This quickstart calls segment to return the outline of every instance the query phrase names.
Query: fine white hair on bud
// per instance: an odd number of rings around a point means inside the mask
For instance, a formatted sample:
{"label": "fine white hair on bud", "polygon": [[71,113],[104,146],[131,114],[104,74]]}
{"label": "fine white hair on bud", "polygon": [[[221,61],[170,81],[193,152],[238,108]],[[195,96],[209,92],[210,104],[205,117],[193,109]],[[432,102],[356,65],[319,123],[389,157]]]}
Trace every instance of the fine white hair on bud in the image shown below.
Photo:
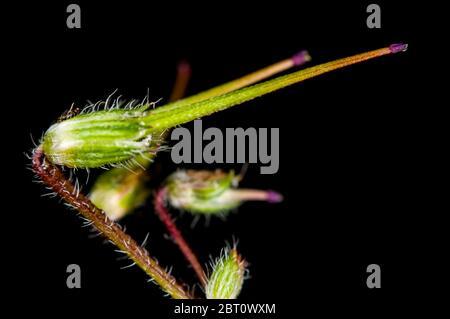
{"label": "fine white hair on bud", "polygon": [[188,211],[195,214],[219,214],[227,212],[237,207],[246,201],[265,201],[274,203],[282,201],[282,196],[276,192],[268,190],[244,189],[236,188],[241,177],[236,175],[231,171],[227,173],[221,170],[210,171],[206,170],[179,170],[168,177],[166,182],[167,190],[167,198],[172,206],[179,209]]}
{"label": "fine white hair on bud", "polygon": [[98,207],[103,210],[110,219],[114,220],[118,220],[130,213],[135,209],[143,205],[152,191],[147,186],[148,177],[145,173],[145,170],[139,167],[130,173],[129,168],[117,167],[105,172],[97,178],[93,186],[89,195],[90,200]]}
{"label": "fine white hair on bud", "polygon": [[220,170],[211,171],[203,170],[178,170],[167,179],[168,198],[171,205],[176,208],[186,210],[193,213],[217,213],[232,209],[238,206],[240,202],[228,197],[225,193],[233,186],[236,177],[233,172],[227,173]]}
{"label": "fine white hair on bud", "polygon": [[212,266],[212,271],[206,286],[205,291],[207,299],[236,299],[240,293],[243,285],[243,283],[247,269],[247,262],[240,256],[235,248],[231,249],[227,248],[223,250],[223,251],[220,257],[216,260]]}
{"label": "fine white hair on bud", "polygon": [[152,140],[148,130],[148,126],[144,123],[143,119],[150,104],[146,104],[132,109],[113,109],[83,113],[54,124],[48,129],[43,138],[42,145],[45,155],[52,163],[74,168],[93,168],[123,162],[143,153],[149,149]]}

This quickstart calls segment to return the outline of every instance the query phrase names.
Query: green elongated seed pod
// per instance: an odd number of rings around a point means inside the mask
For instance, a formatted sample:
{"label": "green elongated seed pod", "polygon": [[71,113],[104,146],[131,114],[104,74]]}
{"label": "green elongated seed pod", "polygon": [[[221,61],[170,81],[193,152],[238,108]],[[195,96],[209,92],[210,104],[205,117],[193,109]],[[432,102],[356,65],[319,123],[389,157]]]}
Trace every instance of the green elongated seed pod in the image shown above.
{"label": "green elongated seed pod", "polygon": [[240,293],[243,285],[247,264],[243,258],[238,253],[236,249],[226,250],[220,258],[214,263],[211,275],[208,280],[205,291],[207,299],[236,299]]}
{"label": "green elongated seed pod", "polygon": [[144,106],[135,110],[121,109],[98,111],[86,114],[82,114],[55,124],[48,129],[43,138],[42,147],[47,157],[52,163],[74,168],[91,168],[123,162],[139,154],[146,152],[150,147],[152,135],[148,134],[147,130],[148,126],[141,121],[147,106]]}
{"label": "green elongated seed pod", "polygon": [[[224,94],[210,98],[206,100],[201,100],[188,105],[184,103],[167,105],[155,110],[150,111],[145,121],[152,126],[152,131],[159,131],[197,119],[248,101],[283,88],[323,74],[329,72],[371,59],[389,54],[393,54],[406,51],[408,45],[404,44],[393,44],[391,46],[359,54],[325,63],[298,71],[247,87]],[[171,112],[165,112],[167,108]]]}
{"label": "green elongated seed pod", "polygon": [[44,135],[42,148],[48,159],[54,164],[77,168],[91,168],[120,163],[131,159],[137,155],[143,153],[149,149],[153,134],[159,134],[165,130],[234,106],[294,84],[343,67],[388,54],[406,51],[407,45],[403,44],[394,44],[394,45],[322,64],[224,94],[188,104],[183,103],[163,106],[157,110],[147,110],[151,104],[147,103],[133,110],[127,109],[123,110],[117,109],[105,111],[100,111],[79,115],[67,120],[52,125]]}

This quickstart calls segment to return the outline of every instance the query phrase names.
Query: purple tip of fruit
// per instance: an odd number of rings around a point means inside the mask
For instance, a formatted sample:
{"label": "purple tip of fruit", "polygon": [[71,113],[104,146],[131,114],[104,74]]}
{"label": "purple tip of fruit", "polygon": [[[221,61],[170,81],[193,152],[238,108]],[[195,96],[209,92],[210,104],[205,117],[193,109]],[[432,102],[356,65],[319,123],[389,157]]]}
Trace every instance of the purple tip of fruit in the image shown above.
{"label": "purple tip of fruit", "polygon": [[292,62],[293,60],[294,66],[298,66],[303,64],[311,60],[311,56],[309,55],[308,51],[304,50],[300,52],[291,57]]}
{"label": "purple tip of fruit", "polygon": [[267,202],[272,203],[278,203],[283,201],[283,197],[280,193],[273,191],[267,191]]}
{"label": "purple tip of fruit", "polygon": [[391,53],[395,53],[402,52],[406,51],[408,47],[408,44],[405,44],[399,43],[397,44],[393,44],[389,46]]}

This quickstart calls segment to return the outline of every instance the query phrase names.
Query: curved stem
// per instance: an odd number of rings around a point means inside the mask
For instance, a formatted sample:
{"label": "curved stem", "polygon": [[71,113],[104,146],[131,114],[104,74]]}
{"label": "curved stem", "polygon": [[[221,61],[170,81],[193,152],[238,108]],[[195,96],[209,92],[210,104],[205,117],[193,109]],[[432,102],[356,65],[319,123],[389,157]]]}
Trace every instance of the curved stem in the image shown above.
{"label": "curved stem", "polygon": [[198,259],[188,244],[183,237],[173,220],[165,205],[166,189],[162,188],[157,191],[154,204],[156,213],[160,219],[166,227],[172,238],[178,246],[185,257],[192,266],[202,285],[204,288],[206,285],[206,276],[204,271]]}
{"label": "curved stem", "polygon": [[139,245],[127,234],[121,229],[120,225],[110,220],[103,211],[96,207],[89,199],[79,192],[79,189],[72,184],[64,175],[58,167],[52,164],[46,159],[41,147],[34,150],[32,161],[32,168],[41,180],[63,199],[83,215],[101,233],[126,254],[156,282],[166,292],[172,297],[176,299],[191,299],[192,297],[183,287],[176,282],[175,278],[165,271],[154,259],[149,256],[148,251]]}

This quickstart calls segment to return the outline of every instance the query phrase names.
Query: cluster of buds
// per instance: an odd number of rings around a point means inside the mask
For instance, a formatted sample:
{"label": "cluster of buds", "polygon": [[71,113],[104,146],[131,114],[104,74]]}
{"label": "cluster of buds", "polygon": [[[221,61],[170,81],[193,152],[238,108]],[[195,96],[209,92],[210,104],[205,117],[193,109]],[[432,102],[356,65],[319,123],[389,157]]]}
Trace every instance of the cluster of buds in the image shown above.
{"label": "cluster of buds", "polygon": [[[242,78],[156,109],[150,109],[151,103],[120,109],[117,101],[107,110],[108,102],[104,103],[106,110],[99,111],[94,108],[91,113],[86,111],[52,125],[43,136],[42,144],[34,154],[33,168],[44,182],[70,203],[77,203],[79,210],[85,217],[93,219],[100,230],[121,249],[127,250],[127,254],[168,292],[175,298],[190,297],[180,286],[153,261],[143,249],[135,244],[120,228],[106,222],[101,212],[83,198],[71,196],[66,182],[58,183],[50,172],[58,172],[56,168],[51,170],[45,169],[40,156],[44,154],[46,159],[52,164],[75,168],[90,168],[138,163],[155,145],[159,145],[155,138],[167,130],[191,121],[226,109],[264,95],[328,72],[380,56],[401,52],[407,49],[406,44],[394,44],[387,47],[340,59],[288,74],[255,85],[251,85],[274,74],[304,63],[311,58],[305,51],[291,58]],[[283,196],[273,191],[236,188],[240,178],[234,172],[179,170],[167,178],[163,194],[173,207],[193,213],[210,215],[226,212],[234,209],[246,201],[281,202]],[[150,192],[146,185],[145,166],[133,173],[119,167],[100,176],[89,195],[94,204],[103,209],[111,219],[117,220],[144,203]],[[206,298],[235,299],[241,291],[247,264],[235,249],[227,249],[214,265],[205,287]],[[191,252],[166,214],[164,220],[178,237],[179,246],[192,262]]]}

